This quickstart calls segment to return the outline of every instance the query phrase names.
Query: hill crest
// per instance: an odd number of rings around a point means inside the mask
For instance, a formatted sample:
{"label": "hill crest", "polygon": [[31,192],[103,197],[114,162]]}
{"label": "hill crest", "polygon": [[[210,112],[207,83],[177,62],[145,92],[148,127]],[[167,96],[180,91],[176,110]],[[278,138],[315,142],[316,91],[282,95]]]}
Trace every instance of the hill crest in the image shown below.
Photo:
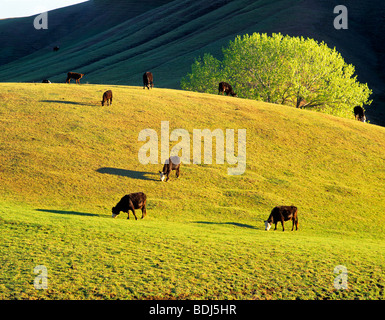
{"label": "hill crest", "polygon": [[[155,74],[155,86],[166,88],[179,88],[180,79],[189,71],[194,58],[209,52],[217,56],[221,56],[221,48],[237,35],[256,32],[278,32],[295,36],[310,37],[336,48],[348,62],[355,65],[359,81],[368,83],[374,94],[374,103],[367,110],[368,119],[374,124],[385,125],[385,113],[383,107],[383,62],[384,24],[385,5],[381,0],[363,4],[356,2],[347,5],[349,12],[349,30],[337,31],[333,26],[335,1],[291,1],[287,0],[271,1],[234,0],[196,1],[179,0],[175,1],[155,0],[148,2],[94,0],[74,6],[53,11],[49,15],[49,29],[36,31],[33,27],[33,17],[0,21],[0,40],[8,45],[0,48],[0,81],[37,82],[47,78],[54,82],[64,82],[67,71],[78,71],[86,74],[84,80],[96,84],[140,85],[142,72],[150,70]],[[53,53],[51,48],[60,45],[60,51]]]}

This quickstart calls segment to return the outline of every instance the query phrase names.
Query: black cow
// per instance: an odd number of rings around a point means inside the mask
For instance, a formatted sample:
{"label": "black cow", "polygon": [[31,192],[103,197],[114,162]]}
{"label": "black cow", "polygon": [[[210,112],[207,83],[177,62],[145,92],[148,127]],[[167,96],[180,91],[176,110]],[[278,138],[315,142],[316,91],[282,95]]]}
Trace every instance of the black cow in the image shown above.
{"label": "black cow", "polygon": [[365,110],[361,107],[360,106],[356,106],[354,109],[354,111],[355,119],[359,121],[366,122]]}
{"label": "black cow", "polygon": [[143,75],[143,88],[144,90],[146,86],[148,89],[153,88],[154,84],[153,86],[153,74],[150,72],[145,72]]}
{"label": "black cow", "polygon": [[267,221],[265,221],[265,230],[268,231],[271,227],[274,222],[275,226],[275,231],[277,228],[277,224],[280,220],[284,232],[284,226],[284,221],[292,220],[293,221],[292,232],[294,228],[294,224],[296,226],[296,230],[298,230],[298,220],[297,211],[298,213],[297,207],[293,206],[278,206],[274,208],[273,208]]}
{"label": "black cow", "polygon": [[136,220],[137,220],[137,218],[135,213],[135,209],[141,209],[142,211],[142,220],[146,214],[146,196],[143,192],[139,192],[137,193],[133,193],[123,196],[116,206],[112,208],[112,217],[115,218],[118,214],[119,216],[120,211],[127,212],[128,214],[127,220],[128,218],[129,220],[129,211],[131,210]]}
{"label": "black cow", "polygon": [[42,82],[42,83],[46,83],[50,84],[52,82],[46,79],[45,78]]}
{"label": "black cow", "polygon": [[60,51],[58,50],[60,49],[59,46],[55,46],[53,49],[54,52]]}
{"label": "black cow", "polygon": [[167,176],[166,183],[169,179],[169,175],[171,174],[172,170],[176,170],[176,176],[178,179],[180,172],[180,166],[181,160],[179,156],[171,156],[165,163],[163,167],[162,171],[159,171],[160,176],[160,180],[163,181]]}
{"label": "black cow", "polygon": [[218,94],[221,94],[226,93],[227,97],[230,93],[231,96],[236,97],[237,97],[237,95],[233,90],[231,85],[225,82],[220,82],[219,85],[218,90]]}
{"label": "black cow", "polygon": [[84,74],[73,72],[68,72],[67,75],[66,83],[70,83],[71,78],[72,79],[76,80],[76,83],[80,84],[80,80],[84,75]]}
{"label": "black cow", "polygon": [[104,106],[104,103],[107,102],[107,106],[108,105],[112,104],[112,92],[113,91],[109,90],[105,92],[104,92],[101,103],[102,103],[102,106]]}

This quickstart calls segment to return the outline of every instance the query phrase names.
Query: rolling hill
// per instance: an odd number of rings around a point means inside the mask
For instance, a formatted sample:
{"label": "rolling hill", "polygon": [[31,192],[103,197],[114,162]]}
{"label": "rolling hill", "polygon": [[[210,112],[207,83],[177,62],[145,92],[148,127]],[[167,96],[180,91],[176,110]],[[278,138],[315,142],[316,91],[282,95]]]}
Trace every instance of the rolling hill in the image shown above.
{"label": "rolling hill", "polygon": [[[384,299],[385,160],[383,151],[385,147],[384,80],[384,2],[349,3],[349,30],[338,31],[333,28],[333,7],[342,3],[332,0],[258,0],[170,1],[94,0],[50,12],[48,30],[34,30],[33,17],[0,21],[0,64],[0,188],[0,299]],[[222,47],[237,35],[253,32],[277,32],[314,38],[338,49],[349,63],[355,64],[359,81],[367,82],[374,91],[374,102],[367,112],[371,125],[304,110],[242,99],[178,90],[181,77],[189,71],[194,58],[207,52],[220,57]],[[169,121],[170,131],[183,128],[193,142],[193,129],[247,130],[246,172],[238,177],[226,174],[232,164],[214,162],[210,164],[183,163],[179,180],[173,173],[169,182],[161,184],[157,173],[163,164],[140,164],[138,151],[146,142],[138,140],[139,133],[148,128],[157,133],[160,153],[162,121]],[[264,231],[264,222],[275,205],[293,205],[299,207],[299,231]],[[111,219],[111,209],[126,193],[144,191],[148,198],[147,216],[137,221],[123,213],[115,219]],[[36,290],[34,267],[44,265],[48,271],[48,290]],[[335,268],[342,265],[348,270],[348,290],[337,290]],[[156,89],[142,90],[141,74],[148,69],[154,73]],[[83,85],[63,84],[68,71],[84,72]],[[101,94],[110,88],[114,93],[113,106],[100,106]],[[48,85],[39,83],[47,78],[55,83]],[[55,45],[61,46],[58,52],[51,51]]]}
{"label": "rolling hill", "polygon": [[[384,295],[385,167],[385,128],[378,126],[293,108],[237,98],[158,88],[152,90],[114,85],[87,85],[2,83],[0,87],[0,124],[2,131],[0,138],[0,231],[2,238],[0,245],[0,299],[383,299]],[[183,164],[179,180],[172,174],[169,183],[160,182],[157,173],[162,164],[139,164],[138,151],[146,143],[137,139],[143,129],[154,129],[160,138],[161,121],[169,121],[170,130],[185,129],[191,136],[195,129],[247,129],[247,155],[246,172],[239,176],[228,176],[229,163]],[[299,231],[265,231],[264,222],[273,206],[283,204],[296,205],[299,209]],[[144,191],[148,198],[147,217],[136,221],[123,213],[116,219],[111,219],[111,209],[125,193]],[[48,270],[48,290],[35,290],[33,268],[43,264]],[[332,271],[339,265],[346,266],[349,275],[348,290],[337,290],[333,285],[336,275]],[[113,89],[114,99],[112,106],[102,107],[99,100],[106,89]]]}
{"label": "rolling hill", "polygon": [[[385,125],[384,100],[384,66],[382,62],[384,57],[384,23],[385,5],[383,1],[359,2],[349,3],[349,30],[336,31],[333,26],[333,7],[342,3],[332,0],[323,1],[309,0],[281,0],[272,2],[267,0],[235,0],[195,1],[181,0],[171,1],[153,0],[146,2],[114,0],[115,1],[96,0],[49,12],[49,30],[34,30],[33,17],[0,21],[0,41],[8,45],[0,47],[0,81],[19,82],[39,82],[47,77],[54,82],[64,82],[67,71],[78,71],[86,74],[84,81],[95,84],[140,85],[142,73],[150,69],[155,74],[155,86],[162,88],[179,88],[180,79],[189,72],[193,59],[207,52],[220,56],[222,47],[237,35],[256,32],[275,32],[314,38],[336,48],[348,62],[355,65],[359,81],[368,83],[374,92],[374,102],[367,112],[368,118],[374,124]],[[54,53],[51,48],[60,45],[60,51]]]}

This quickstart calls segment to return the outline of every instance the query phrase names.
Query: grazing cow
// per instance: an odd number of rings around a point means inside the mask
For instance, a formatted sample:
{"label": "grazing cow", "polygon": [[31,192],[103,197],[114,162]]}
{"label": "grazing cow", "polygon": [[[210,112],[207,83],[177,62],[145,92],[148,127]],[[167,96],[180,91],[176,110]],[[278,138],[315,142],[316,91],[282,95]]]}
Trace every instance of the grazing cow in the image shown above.
{"label": "grazing cow", "polygon": [[113,91],[109,90],[105,92],[104,92],[101,103],[102,103],[102,106],[104,106],[104,103],[107,102],[107,106],[108,105],[112,104],[112,92]]}
{"label": "grazing cow", "polygon": [[361,107],[360,106],[356,106],[354,109],[354,111],[355,119],[359,121],[366,122],[365,110]]}
{"label": "grazing cow", "polygon": [[231,85],[225,82],[220,82],[219,85],[218,90],[218,94],[221,94],[226,93],[227,97],[230,93],[232,97],[237,97],[237,95],[233,90]]}
{"label": "grazing cow", "polygon": [[59,46],[55,46],[53,49],[54,53],[55,52],[59,51]]}
{"label": "grazing cow", "polygon": [[66,83],[70,83],[71,78],[72,79],[76,80],[76,83],[80,84],[80,80],[84,75],[84,74],[73,72],[68,72],[67,75]]}
{"label": "grazing cow", "polygon": [[178,179],[180,172],[180,166],[181,160],[179,156],[172,156],[168,159],[167,159],[163,167],[162,171],[159,171],[160,177],[161,182],[162,180],[163,182],[166,177],[166,183],[169,179],[169,175],[171,174],[172,170],[176,170],[176,176]]}
{"label": "grazing cow", "polygon": [[267,221],[265,221],[265,230],[268,231],[271,227],[274,222],[275,226],[275,231],[277,228],[277,224],[280,220],[284,232],[284,226],[284,221],[292,220],[293,221],[292,232],[294,228],[294,224],[296,226],[296,230],[298,230],[298,220],[297,211],[298,213],[297,207],[293,206],[276,206],[271,212],[269,217]]}
{"label": "grazing cow", "polygon": [[298,97],[297,100],[296,104],[296,108],[302,108],[307,106],[308,104],[308,102],[302,97]]}
{"label": "grazing cow", "polygon": [[145,89],[146,86],[148,89],[153,88],[154,84],[153,86],[153,74],[150,72],[145,72],[143,75],[143,85],[144,85],[143,89]]}
{"label": "grazing cow", "polygon": [[118,214],[119,216],[120,211],[128,213],[128,215],[127,219],[129,219],[129,212],[131,210],[136,220],[137,220],[137,217],[135,213],[135,209],[141,209],[142,211],[142,220],[146,214],[146,196],[143,192],[139,192],[137,193],[133,193],[123,196],[116,206],[112,208],[112,218],[115,218]]}
{"label": "grazing cow", "polygon": [[50,84],[51,82],[49,80],[45,79],[41,82],[43,83],[47,83]]}

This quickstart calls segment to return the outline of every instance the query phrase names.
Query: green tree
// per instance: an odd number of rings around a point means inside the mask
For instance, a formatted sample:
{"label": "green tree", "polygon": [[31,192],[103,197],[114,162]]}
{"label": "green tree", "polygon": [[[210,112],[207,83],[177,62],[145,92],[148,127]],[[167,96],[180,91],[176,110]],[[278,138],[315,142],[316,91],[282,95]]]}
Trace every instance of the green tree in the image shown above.
{"label": "green tree", "polygon": [[196,60],[192,66],[192,73],[187,76],[181,80],[181,85],[184,90],[188,90],[193,91],[211,93],[216,93],[218,89],[218,81],[221,77],[221,62],[209,54],[205,54],[202,60],[200,57]]}
{"label": "green tree", "polygon": [[346,63],[340,54],[334,49],[329,48],[324,42],[320,43],[312,39],[305,39],[301,37],[293,37],[276,34],[271,35],[254,33],[253,35],[237,36],[235,40],[230,42],[227,48],[223,48],[223,58],[222,62],[218,60],[209,54],[205,54],[203,58],[196,60],[192,66],[192,72],[186,75],[181,82],[182,89],[203,92],[216,93],[219,81],[229,82],[240,97],[293,106],[299,108],[307,108],[345,117],[352,117],[352,108],[356,106],[371,105],[369,98],[372,92],[366,84],[358,83],[354,66]]}

